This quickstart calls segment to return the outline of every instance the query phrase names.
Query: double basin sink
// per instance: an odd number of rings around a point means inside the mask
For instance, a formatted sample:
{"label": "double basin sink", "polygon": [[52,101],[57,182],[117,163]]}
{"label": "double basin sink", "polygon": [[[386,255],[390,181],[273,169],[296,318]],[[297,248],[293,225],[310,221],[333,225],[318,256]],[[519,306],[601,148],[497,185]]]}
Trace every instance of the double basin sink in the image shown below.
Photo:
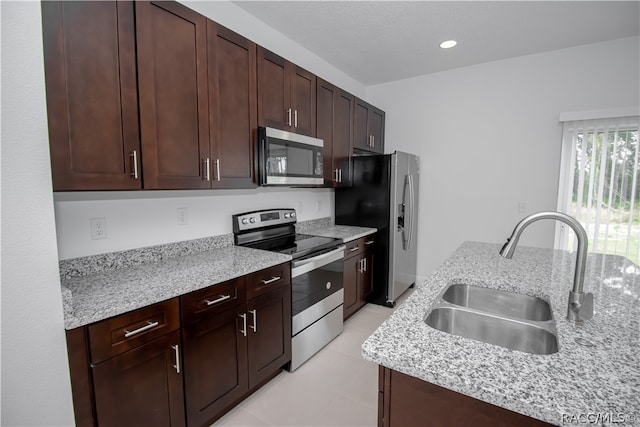
{"label": "double basin sink", "polygon": [[558,352],[558,341],[555,323],[549,303],[537,297],[506,291],[459,283],[452,283],[439,297],[424,321],[431,327],[447,333],[484,342],[514,350],[535,354],[550,354]]}

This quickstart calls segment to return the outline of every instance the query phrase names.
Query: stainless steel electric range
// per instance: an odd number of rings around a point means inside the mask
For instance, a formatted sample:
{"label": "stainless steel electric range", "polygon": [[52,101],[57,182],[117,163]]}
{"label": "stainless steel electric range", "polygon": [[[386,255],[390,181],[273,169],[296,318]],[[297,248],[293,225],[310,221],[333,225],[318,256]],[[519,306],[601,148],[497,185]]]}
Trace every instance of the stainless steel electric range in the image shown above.
{"label": "stainless steel electric range", "polygon": [[343,331],[343,260],[345,247],[340,239],[299,234],[295,232],[296,214],[294,209],[257,210],[232,216],[235,245],[292,255],[291,285],[292,297],[292,359],[289,370],[294,371]]}

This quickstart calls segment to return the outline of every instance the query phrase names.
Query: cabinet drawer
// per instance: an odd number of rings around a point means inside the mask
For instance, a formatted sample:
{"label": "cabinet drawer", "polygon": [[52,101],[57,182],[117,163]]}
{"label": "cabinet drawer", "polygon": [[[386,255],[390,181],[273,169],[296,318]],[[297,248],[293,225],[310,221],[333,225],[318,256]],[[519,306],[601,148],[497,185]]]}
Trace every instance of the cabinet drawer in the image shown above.
{"label": "cabinet drawer", "polygon": [[364,246],[363,239],[358,239],[345,243],[346,248],[345,249],[345,258],[348,258],[352,256],[360,254],[363,250]]}
{"label": "cabinet drawer", "polygon": [[256,296],[261,295],[273,289],[290,284],[290,276],[291,272],[290,263],[285,263],[262,270],[247,276],[247,299],[250,299]]}
{"label": "cabinet drawer", "polygon": [[375,234],[371,234],[360,239],[363,243],[363,249],[366,250],[370,250],[375,244]]}
{"label": "cabinet drawer", "polygon": [[146,307],[96,323],[88,327],[91,357],[91,362],[94,364],[141,345],[179,328],[180,324],[178,298],[169,300]]}
{"label": "cabinet drawer", "polygon": [[183,296],[181,298],[182,320],[184,324],[190,324],[200,319],[204,316],[219,312],[228,308],[231,308],[246,301],[245,285],[245,277],[236,278]]}

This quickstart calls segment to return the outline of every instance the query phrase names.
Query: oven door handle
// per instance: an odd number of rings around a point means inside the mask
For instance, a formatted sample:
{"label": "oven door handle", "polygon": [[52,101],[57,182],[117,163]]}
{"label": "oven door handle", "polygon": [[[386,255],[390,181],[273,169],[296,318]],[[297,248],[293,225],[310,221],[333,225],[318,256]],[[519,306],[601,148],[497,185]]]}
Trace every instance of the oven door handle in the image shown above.
{"label": "oven door handle", "polygon": [[326,265],[344,258],[344,254],[345,246],[343,245],[335,249],[335,250],[303,260],[293,261],[292,266],[292,277],[296,277],[310,271]]}

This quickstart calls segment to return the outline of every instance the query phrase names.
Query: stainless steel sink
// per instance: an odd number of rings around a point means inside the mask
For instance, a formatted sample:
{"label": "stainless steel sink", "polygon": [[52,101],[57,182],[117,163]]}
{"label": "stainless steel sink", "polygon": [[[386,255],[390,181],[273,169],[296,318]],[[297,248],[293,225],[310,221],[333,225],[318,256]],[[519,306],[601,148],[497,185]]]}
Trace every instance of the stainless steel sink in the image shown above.
{"label": "stainless steel sink", "polygon": [[459,283],[455,283],[446,288],[436,301],[424,322],[431,327],[447,333],[523,352],[545,355],[558,352],[559,345],[555,323],[549,303],[539,298],[521,294]]}
{"label": "stainless steel sink", "polygon": [[522,294],[494,289],[464,284],[451,284],[442,296],[442,299],[452,304],[494,314],[527,320],[542,321],[552,320],[552,315],[551,308],[547,302],[539,298]]}
{"label": "stainless steel sink", "polygon": [[428,325],[436,329],[455,335],[519,351],[536,354],[551,354],[558,352],[558,341],[556,336],[553,332],[526,322],[518,321],[452,307],[439,307],[432,310],[425,320]]}

